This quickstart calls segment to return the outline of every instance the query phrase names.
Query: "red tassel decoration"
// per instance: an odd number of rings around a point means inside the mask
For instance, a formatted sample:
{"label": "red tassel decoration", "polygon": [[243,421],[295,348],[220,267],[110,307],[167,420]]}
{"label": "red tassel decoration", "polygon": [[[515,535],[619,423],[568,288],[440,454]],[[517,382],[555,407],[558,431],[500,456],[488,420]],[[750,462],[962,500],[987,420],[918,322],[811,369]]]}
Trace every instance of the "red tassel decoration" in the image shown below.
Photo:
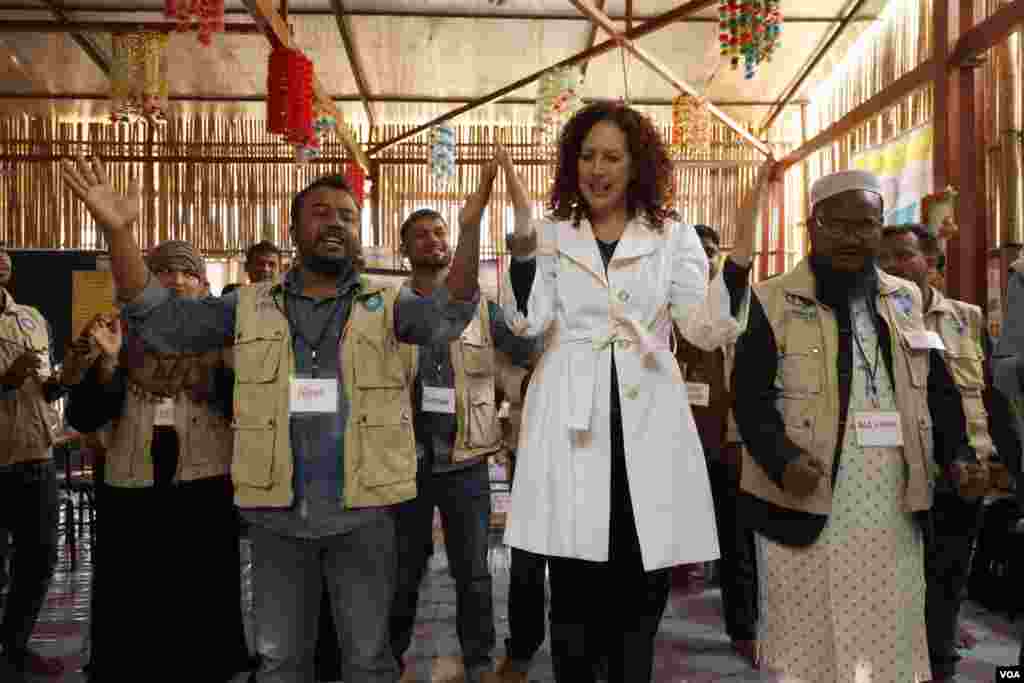
{"label": "red tassel decoration", "polygon": [[366,179],[365,170],[357,162],[346,162],[345,167],[345,176],[349,184],[352,189],[358,204],[361,208],[364,204],[365,196],[365,183]]}
{"label": "red tassel decoration", "polygon": [[288,101],[289,83],[288,64],[291,50],[284,48],[276,48],[271,53],[268,64],[267,101],[267,132],[284,135],[288,129]]}
{"label": "red tassel decoration", "polygon": [[313,111],[312,107],[313,95],[313,66],[311,61],[299,51],[293,49],[289,58],[288,73],[289,82],[288,93],[288,119],[286,137],[288,142],[305,145],[312,141],[315,136],[313,129]]}

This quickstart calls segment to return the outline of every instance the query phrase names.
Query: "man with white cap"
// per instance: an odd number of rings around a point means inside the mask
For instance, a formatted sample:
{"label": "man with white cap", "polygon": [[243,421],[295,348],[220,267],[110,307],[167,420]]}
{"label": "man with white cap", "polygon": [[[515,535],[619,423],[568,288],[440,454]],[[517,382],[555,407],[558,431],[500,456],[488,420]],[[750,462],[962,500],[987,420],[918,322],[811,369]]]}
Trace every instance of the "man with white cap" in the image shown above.
{"label": "man with white cap", "polygon": [[868,679],[875,683],[903,683],[930,679],[925,622],[924,542],[937,459],[943,463],[967,445],[962,407],[955,386],[923,323],[921,292],[911,283],[880,271],[875,262],[882,235],[883,200],[878,178],[859,170],[828,175],[813,184],[809,231],[812,253],[789,273],[755,285],[747,331],[739,340],[733,374],[735,417],[746,448],[741,478],[740,512],[757,533],[760,610],[758,653],[762,665],[785,672],[787,682],[822,683]]}

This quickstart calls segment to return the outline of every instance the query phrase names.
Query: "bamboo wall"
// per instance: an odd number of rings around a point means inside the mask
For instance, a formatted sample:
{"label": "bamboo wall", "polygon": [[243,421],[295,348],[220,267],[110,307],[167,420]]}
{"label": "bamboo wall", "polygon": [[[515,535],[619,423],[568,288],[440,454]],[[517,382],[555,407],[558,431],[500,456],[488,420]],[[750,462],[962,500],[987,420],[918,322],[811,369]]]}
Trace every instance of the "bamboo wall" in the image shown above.
{"label": "bamboo wall", "polygon": [[[263,121],[196,118],[174,120],[148,138],[149,127],[61,123],[23,118],[0,119],[0,240],[14,247],[104,249],[102,236],[81,204],[74,201],[59,175],[59,158],[82,153],[103,157],[116,187],[125,188],[131,171],[144,182],[143,212],[135,230],[144,249],[167,239],[190,240],[209,256],[236,255],[252,243],[266,238],[289,250],[288,216],[291,197],[318,175],[341,172],[345,158],[340,142],[329,143],[322,159],[303,165],[293,164],[291,148],[266,133]],[[457,177],[444,184],[432,178],[428,163],[428,136],[424,135],[389,149],[375,160],[375,187],[369,192],[362,235],[374,266],[401,267],[398,245],[399,226],[410,212],[426,205],[439,211],[455,226],[460,205],[478,184],[482,167],[497,139],[507,146],[535,204],[535,215],[542,216],[554,172],[552,148],[534,144],[534,133],[529,127],[457,126]],[[734,212],[761,162],[761,154],[736,138],[732,132],[716,122],[708,149],[683,156],[676,164],[677,207],[686,222],[710,224],[720,230],[727,249],[735,238]],[[503,235],[512,230],[513,213],[504,178],[500,173],[484,223],[483,258],[496,258],[505,254]],[[400,126],[382,126],[373,131],[374,139],[385,139],[402,131]],[[795,144],[774,143],[777,157],[787,153]]]}

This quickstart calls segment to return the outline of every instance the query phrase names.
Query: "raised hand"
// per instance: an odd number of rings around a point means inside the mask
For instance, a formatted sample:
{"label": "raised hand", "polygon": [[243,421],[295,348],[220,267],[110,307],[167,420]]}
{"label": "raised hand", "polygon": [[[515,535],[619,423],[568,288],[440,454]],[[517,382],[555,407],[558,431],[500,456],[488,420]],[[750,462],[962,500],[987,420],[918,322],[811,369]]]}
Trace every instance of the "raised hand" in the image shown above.
{"label": "raised hand", "polygon": [[504,172],[510,175],[514,174],[514,169],[511,157],[501,143],[497,143],[495,150],[495,160]]}
{"label": "raised hand", "polygon": [[127,194],[120,194],[113,187],[99,159],[79,157],[76,163],[66,159],[62,164],[62,177],[71,189],[74,196],[85,204],[89,212],[103,230],[124,230],[137,220],[140,212],[141,189],[135,177],[131,179]]}
{"label": "raised hand", "polygon": [[738,208],[736,215],[737,235],[734,248],[728,257],[739,265],[746,267],[752,261],[759,215],[768,199],[772,181],[781,179],[782,168],[778,161],[771,158],[760,167],[754,184]]}
{"label": "raised hand", "polygon": [[492,190],[498,167],[497,161],[493,159],[485,164],[482,170],[480,183],[475,191],[467,199],[460,212],[459,217],[460,228],[464,230],[469,229],[478,229],[481,221],[484,210],[490,200]]}
{"label": "raised hand", "polygon": [[122,325],[120,319],[106,316],[98,316],[87,328],[90,337],[98,346],[107,358],[115,358],[119,355],[123,342]]}

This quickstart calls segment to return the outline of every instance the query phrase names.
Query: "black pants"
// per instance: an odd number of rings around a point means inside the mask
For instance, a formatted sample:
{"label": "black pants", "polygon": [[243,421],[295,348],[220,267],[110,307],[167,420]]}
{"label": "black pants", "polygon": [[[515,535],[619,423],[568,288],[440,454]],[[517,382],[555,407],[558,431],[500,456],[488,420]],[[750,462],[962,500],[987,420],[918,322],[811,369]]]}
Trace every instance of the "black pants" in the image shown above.
{"label": "black pants", "polygon": [[508,600],[508,615],[510,636],[506,641],[506,654],[509,659],[520,662],[530,662],[544,641],[546,629],[546,578],[545,574],[548,564],[548,558],[519,548],[511,548],[510,581]]}
{"label": "black pants", "polygon": [[433,523],[435,507],[440,511],[450,571],[456,585],[456,627],[466,669],[490,668],[492,651],[496,642],[493,608],[492,579],[488,563],[489,526],[491,511],[488,464],[481,462],[465,468],[443,473],[421,472],[417,478],[417,497],[395,507],[395,516],[398,550],[398,578],[390,622],[392,650],[401,668],[403,658],[412,641],[420,589],[433,549]]}
{"label": "black pants", "polygon": [[926,626],[933,679],[954,676],[959,657],[956,651],[959,611],[968,580],[972,547],[980,524],[981,503],[965,501],[952,492],[939,492],[935,495],[932,510],[934,532],[926,552]]}
{"label": "black pants", "polygon": [[319,621],[315,655],[315,676],[317,681],[338,681],[342,679],[342,674],[340,642],[333,617],[333,607],[325,579],[323,583]]}
{"label": "black pants", "polygon": [[709,472],[716,517],[716,523],[720,550],[719,571],[721,579],[723,614],[727,633],[731,640],[751,640],[755,639],[758,606],[756,560],[753,531],[744,525],[737,514],[737,498],[739,490],[739,468],[733,464],[713,460],[709,465]]}
{"label": "black pants", "polygon": [[11,533],[10,556],[10,587],[0,628],[0,643],[4,648],[6,658],[18,667],[26,653],[26,649],[45,598],[57,559],[57,544],[58,498],[55,468],[53,462],[36,462],[13,465],[0,472],[0,534]]}
{"label": "black pants", "polygon": [[556,683],[593,683],[595,678],[594,662],[607,655],[609,683],[648,683],[652,680],[654,642],[667,601],[670,587],[670,571],[666,569],[649,572],[644,570],[626,471],[624,441],[616,370],[613,360],[611,395],[611,480],[609,545],[609,561],[605,563],[568,558],[548,558],[551,589],[551,645]]}

